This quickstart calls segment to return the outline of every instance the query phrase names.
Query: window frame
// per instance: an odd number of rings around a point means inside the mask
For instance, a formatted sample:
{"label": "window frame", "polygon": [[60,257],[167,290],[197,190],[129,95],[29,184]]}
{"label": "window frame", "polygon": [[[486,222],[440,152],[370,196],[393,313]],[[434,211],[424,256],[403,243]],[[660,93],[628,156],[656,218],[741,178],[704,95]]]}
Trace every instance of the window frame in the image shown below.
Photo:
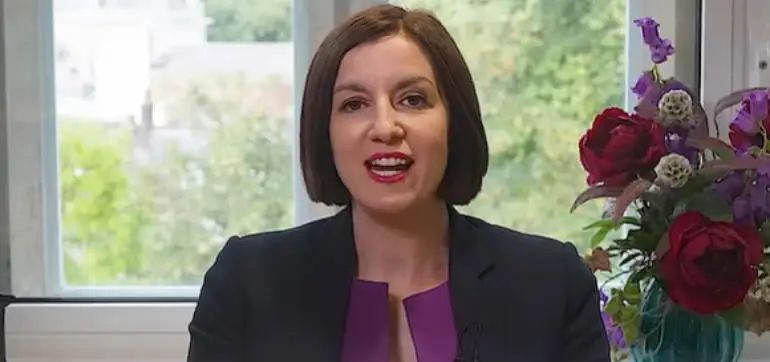
{"label": "window frame", "polygon": [[[0,293],[13,294],[20,298],[6,310],[6,355],[10,362],[75,360],[110,361],[181,361],[187,349],[187,325],[194,307],[193,298],[198,288],[100,288],[97,294],[105,297],[119,295],[126,298],[94,299],[94,288],[60,290],[57,258],[59,243],[46,243],[45,239],[58,241],[58,222],[46,222],[58,219],[58,201],[56,138],[50,120],[55,118],[53,86],[52,0],[0,0],[0,17],[2,28],[0,83],[5,95],[1,102],[0,146]],[[678,46],[677,56],[663,67],[664,74],[674,74],[688,85],[702,89],[700,94],[709,113],[718,97],[744,85],[746,28],[740,26],[747,17],[748,0],[679,0],[672,12],[671,0],[628,0],[628,19],[644,16],[654,16]],[[385,0],[294,0],[295,80],[303,80],[312,54],[322,38],[333,25],[353,11]],[[649,60],[635,26],[629,22],[627,39],[626,106],[631,107],[634,98],[629,89],[640,73],[649,67]],[[294,178],[296,221],[304,222],[334,213],[332,208],[310,203],[305,192],[301,177],[298,172]],[[752,361],[770,361],[770,345],[748,334],[744,356]],[[302,87],[295,87],[294,104],[300,104]],[[296,144],[293,148],[293,168],[298,169],[299,163]],[[727,123],[719,120],[720,130]],[[698,33],[699,18],[703,25]],[[687,50],[694,55],[687,59]]]}

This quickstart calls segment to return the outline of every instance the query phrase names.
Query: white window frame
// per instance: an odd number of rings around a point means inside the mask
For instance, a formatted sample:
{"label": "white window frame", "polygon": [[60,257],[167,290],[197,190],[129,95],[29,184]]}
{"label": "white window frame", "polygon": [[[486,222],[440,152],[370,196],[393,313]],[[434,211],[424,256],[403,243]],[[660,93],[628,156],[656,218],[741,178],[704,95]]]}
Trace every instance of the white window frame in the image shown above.
{"label": "white window frame", "polygon": [[[7,105],[0,128],[0,167],[7,162],[7,175],[0,170],[0,276],[11,274],[11,281],[0,279],[0,292],[8,292],[7,283],[16,296],[83,297],[86,290],[65,292],[57,289],[58,283],[50,283],[56,275],[49,266],[57,265],[50,257],[45,240],[56,240],[58,232],[56,223],[45,223],[58,218],[55,146],[56,136],[43,121],[53,119],[52,11],[51,0],[0,0],[1,8],[3,70],[0,75]],[[6,311],[6,353],[9,362],[77,361],[110,362],[177,362],[185,360],[188,339],[186,327],[194,307],[192,302],[138,303],[59,302],[39,300],[35,302],[12,304]],[[696,49],[695,24],[699,16],[693,11],[696,0],[663,0],[629,0],[629,19],[650,15],[661,23],[666,36],[674,39],[679,49],[675,59],[663,67],[664,74],[674,74],[690,86],[703,85],[701,95],[709,111],[717,98],[745,84],[747,29],[744,25],[750,0],[703,0],[703,37],[701,74],[696,74],[692,52]],[[312,54],[322,38],[335,23],[357,9],[387,0],[295,0],[294,28],[295,40],[295,80],[303,79]],[[627,89],[650,64],[636,27],[630,23],[627,45],[628,62],[626,80]],[[332,209],[309,202],[300,177],[294,177],[296,220],[301,222],[332,214]],[[120,292],[127,296],[167,296],[194,295],[194,288],[136,290],[101,290],[106,295]],[[770,362],[770,343],[760,343],[760,339],[748,337],[744,355],[746,360]],[[301,98],[301,88],[295,89],[295,105]],[[632,105],[633,97],[628,90],[626,105]],[[292,163],[298,168],[296,146]]]}

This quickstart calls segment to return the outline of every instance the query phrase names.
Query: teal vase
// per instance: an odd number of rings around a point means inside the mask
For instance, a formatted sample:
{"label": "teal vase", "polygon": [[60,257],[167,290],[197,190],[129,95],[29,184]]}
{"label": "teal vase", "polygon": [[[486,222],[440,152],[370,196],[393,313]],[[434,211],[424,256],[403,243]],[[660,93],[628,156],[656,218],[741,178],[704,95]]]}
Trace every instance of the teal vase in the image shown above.
{"label": "teal vase", "polygon": [[674,305],[658,283],[653,282],[645,289],[642,302],[642,311],[639,339],[630,346],[630,352],[633,362],[736,362],[739,358],[744,344],[744,330],[733,325],[718,316],[709,317],[699,316]]}

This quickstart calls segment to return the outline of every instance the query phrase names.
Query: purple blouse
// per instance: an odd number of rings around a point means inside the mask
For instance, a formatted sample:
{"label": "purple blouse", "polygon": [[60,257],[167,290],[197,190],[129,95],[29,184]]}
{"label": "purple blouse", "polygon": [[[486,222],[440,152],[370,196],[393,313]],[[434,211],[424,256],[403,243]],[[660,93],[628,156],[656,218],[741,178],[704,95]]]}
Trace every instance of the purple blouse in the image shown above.
{"label": "purple blouse", "polygon": [[[388,327],[389,323],[389,299],[387,283],[356,280],[351,288],[342,353],[342,362],[389,362],[390,358]],[[456,332],[450,298],[448,283],[444,283],[436,287],[411,296],[403,300],[404,307],[418,362],[453,362],[457,348]]]}

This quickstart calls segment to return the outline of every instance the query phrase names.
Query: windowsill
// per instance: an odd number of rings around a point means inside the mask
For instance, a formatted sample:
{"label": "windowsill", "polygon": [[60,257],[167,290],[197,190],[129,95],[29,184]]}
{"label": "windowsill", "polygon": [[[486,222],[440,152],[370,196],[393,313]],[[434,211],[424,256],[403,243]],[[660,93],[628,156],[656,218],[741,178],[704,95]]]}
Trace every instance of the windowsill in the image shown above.
{"label": "windowsill", "polygon": [[[9,305],[6,315],[6,354],[9,362],[83,362],[182,362],[185,358],[188,345],[187,326],[194,310],[194,303],[190,302],[171,303],[22,303]],[[748,332],[742,362],[770,362],[770,334],[759,338]]]}

